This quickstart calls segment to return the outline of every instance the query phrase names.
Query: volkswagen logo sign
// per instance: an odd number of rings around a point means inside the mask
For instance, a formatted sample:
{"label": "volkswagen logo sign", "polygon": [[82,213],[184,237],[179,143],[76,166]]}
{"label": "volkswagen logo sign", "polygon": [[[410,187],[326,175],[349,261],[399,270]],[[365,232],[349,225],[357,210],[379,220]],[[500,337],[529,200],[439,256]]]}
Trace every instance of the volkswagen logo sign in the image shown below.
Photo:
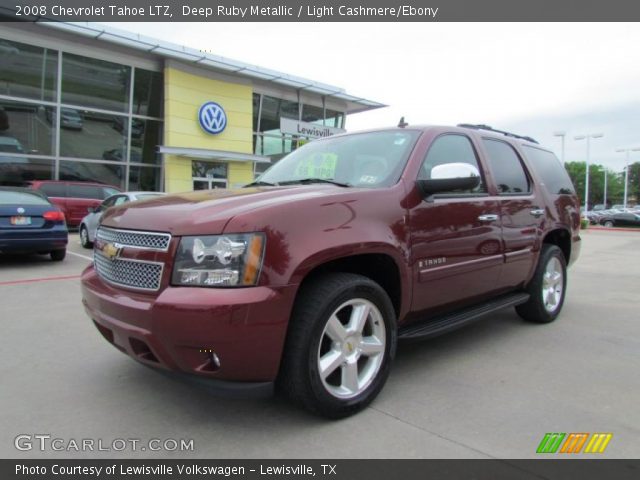
{"label": "volkswagen logo sign", "polygon": [[227,123],[227,119],[225,111],[219,104],[210,101],[205,103],[200,107],[198,115],[199,122],[203,130],[211,134],[220,134],[225,128]]}
{"label": "volkswagen logo sign", "polygon": [[17,213],[21,214],[25,213],[25,209],[21,207],[18,207],[17,209]]}

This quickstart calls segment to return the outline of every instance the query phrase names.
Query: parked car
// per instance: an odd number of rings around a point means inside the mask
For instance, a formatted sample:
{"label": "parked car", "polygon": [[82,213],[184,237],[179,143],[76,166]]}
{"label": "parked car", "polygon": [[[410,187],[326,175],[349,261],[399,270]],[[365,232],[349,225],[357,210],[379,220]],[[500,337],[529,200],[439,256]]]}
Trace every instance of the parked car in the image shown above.
{"label": "parked car", "polygon": [[24,153],[24,149],[20,141],[14,137],[8,136],[0,136],[0,152],[15,153]]}
{"label": "parked car", "polygon": [[634,213],[618,213],[602,218],[600,222],[603,226],[608,227],[640,227],[640,214]]}
{"label": "parked car", "polygon": [[165,193],[159,192],[139,191],[141,192],[128,192],[115,194],[109,197],[96,207],[88,207],[88,214],[81,220],[79,228],[79,233],[81,244],[84,248],[92,248],[95,237],[96,230],[103,214],[107,209],[113,206],[118,206],[131,201],[146,200],[166,195]]}
{"label": "parked car", "polygon": [[[60,126],[63,128],[75,130],[82,130],[84,122],[82,117],[80,113],[76,110],[71,108],[65,107],[61,107],[60,114]],[[52,125],[55,121],[55,117],[56,111],[54,108],[46,108],[46,115],[47,119]]]}
{"label": "parked car", "polygon": [[29,181],[29,188],[43,192],[48,197],[51,202],[59,207],[65,215],[67,223],[70,227],[77,227],[87,213],[87,207],[97,207],[104,199],[121,191],[118,187],[97,183],[85,182],[42,180]]}
{"label": "parked car", "polygon": [[64,214],[43,195],[38,192],[24,188],[16,187],[0,187],[0,253],[32,253],[49,254],[53,261],[61,261],[65,258],[68,235]]}
{"label": "parked car", "polygon": [[555,155],[531,139],[480,125],[461,125],[457,127],[403,127],[346,134],[315,140],[292,152],[243,189],[198,191],[112,207],[104,213],[95,238],[94,263],[82,273],[82,304],[104,338],[131,357],[147,365],[209,379],[211,387],[252,393],[270,391],[275,383],[295,401],[314,412],[333,418],[348,416],[367,406],[382,388],[389,373],[398,339],[428,338],[462,326],[499,309],[515,306],[519,315],[529,322],[548,323],[559,317],[567,289],[567,266],[576,261],[580,250],[580,209],[570,178]]}
{"label": "parked car", "polygon": [[[102,158],[106,160],[124,161],[125,159],[124,147],[122,147],[103,151]],[[137,149],[132,148],[130,152],[130,161],[138,163],[142,162],[142,158],[140,153]]]}

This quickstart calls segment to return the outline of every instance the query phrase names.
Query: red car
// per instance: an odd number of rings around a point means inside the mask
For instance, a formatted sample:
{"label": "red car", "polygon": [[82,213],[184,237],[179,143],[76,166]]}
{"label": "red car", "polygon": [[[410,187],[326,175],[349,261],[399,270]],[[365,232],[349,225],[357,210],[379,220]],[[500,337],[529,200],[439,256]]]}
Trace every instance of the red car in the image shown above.
{"label": "red car", "polygon": [[202,191],[159,198],[109,209],[104,216],[95,241],[95,261],[82,274],[83,305],[101,334],[118,349],[145,364],[206,379],[220,388],[244,392],[268,390],[275,384],[296,401],[313,411],[333,419],[355,413],[374,399],[386,381],[399,338],[425,338],[455,329],[501,308],[515,306],[519,315],[530,322],[551,323],[561,311],[566,291],[566,267],[579,257],[580,206],[567,173],[553,153],[529,139],[478,124],[453,127],[408,127],[362,132],[314,140],[281,160],[244,189]]}
{"label": "red car", "polygon": [[88,207],[97,207],[106,198],[121,191],[120,189],[112,186],[98,183],[66,181],[40,180],[29,182],[29,188],[35,189],[45,194],[51,202],[60,208],[64,214],[69,227],[77,227],[88,212]]}

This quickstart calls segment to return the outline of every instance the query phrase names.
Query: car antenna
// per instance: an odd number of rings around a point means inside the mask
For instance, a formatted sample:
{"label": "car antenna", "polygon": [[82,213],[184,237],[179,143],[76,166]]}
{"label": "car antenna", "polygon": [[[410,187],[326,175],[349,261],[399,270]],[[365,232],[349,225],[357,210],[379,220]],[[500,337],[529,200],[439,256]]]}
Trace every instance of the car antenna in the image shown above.
{"label": "car antenna", "polygon": [[398,126],[399,128],[403,128],[409,125],[406,121],[405,123],[405,118],[406,117],[402,116],[399,121]]}

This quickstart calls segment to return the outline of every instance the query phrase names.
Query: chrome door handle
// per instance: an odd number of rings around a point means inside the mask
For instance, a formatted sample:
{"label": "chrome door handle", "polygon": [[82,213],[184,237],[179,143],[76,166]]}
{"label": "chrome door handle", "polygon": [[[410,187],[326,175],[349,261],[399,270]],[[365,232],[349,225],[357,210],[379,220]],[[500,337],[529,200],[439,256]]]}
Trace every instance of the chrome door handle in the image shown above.
{"label": "chrome door handle", "polygon": [[496,221],[499,219],[499,216],[495,214],[483,214],[485,215],[480,215],[478,218],[479,221],[487,222],[491,222]]}
{"label": "chrome door handle", "polygon": [[539,217],[543,215],[544,215],[545,212],[544,209],[534,209],[530,211],[530,214],[535,217]]}

